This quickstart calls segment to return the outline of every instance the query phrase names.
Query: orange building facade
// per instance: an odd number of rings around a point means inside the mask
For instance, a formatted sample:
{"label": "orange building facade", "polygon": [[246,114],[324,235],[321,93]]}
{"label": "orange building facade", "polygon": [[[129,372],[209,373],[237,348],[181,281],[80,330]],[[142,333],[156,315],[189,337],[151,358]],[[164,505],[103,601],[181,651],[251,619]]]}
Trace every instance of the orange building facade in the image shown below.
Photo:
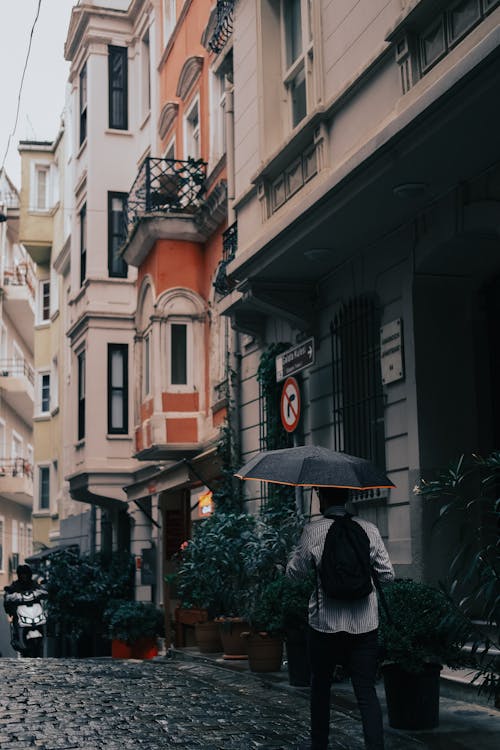
{"label": "orange building facade", "polygon": [[[128,195],[127,236],[122,257],[138,270],[134,373],[134,405],[135,457],[144,462],[144,469],[126,490],[129,499],[144,509],[151,522],[151,544],[157,548],[156,561],[157,571],[150,584],[158,586],[151,597],[168,605],[168,591],[160,592],[164,574],[173,569],[171,559],[190,532],[192,522],[202,515],[197,498],[206,496],[221,471],[216,448],[227,413],[228,321],[217,316],[215,284],[223,257],[223,247],[227,225],[227,196],[225,88],[232,64],[231,55],[214,70],[214,56],[205,40],[209,36],[211,0],[188,0],[174,12],[175,2],[162,3],[164,44],[158,67],[159,107],[157,152],[146,155]],[[145,588],[141,598],[151,598]]]}

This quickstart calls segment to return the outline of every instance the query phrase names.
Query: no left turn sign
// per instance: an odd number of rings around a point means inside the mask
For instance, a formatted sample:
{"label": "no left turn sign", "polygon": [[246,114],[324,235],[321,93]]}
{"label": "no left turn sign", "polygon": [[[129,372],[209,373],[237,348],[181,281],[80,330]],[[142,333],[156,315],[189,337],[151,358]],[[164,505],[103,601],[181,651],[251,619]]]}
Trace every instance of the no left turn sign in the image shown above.
{"label": "no left turn sign", "polygon": [[288,432],[292,432],[297,428],[300,418],[301,403],[299,386],[297,381],[294,377],[290,377],[285,380],[281,396],[280,411],[281,419],[284,429]]}

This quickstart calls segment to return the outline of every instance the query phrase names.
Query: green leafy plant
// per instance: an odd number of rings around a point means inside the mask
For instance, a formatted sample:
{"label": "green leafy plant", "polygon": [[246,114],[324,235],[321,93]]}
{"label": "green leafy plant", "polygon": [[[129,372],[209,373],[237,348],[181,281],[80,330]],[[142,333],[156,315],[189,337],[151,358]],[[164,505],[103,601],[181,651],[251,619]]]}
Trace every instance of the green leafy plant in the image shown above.
{"label": "green leafy plant", "polygon": [[247,606],[245,616],[254,632],[266,632],[272,635],[283,634],[288,630],[293,629],[297,630],[305,628],[307,624],[308,603],[313,587],[313,578],[297,579],[291,579],[282,573],[275,578],[262,584],[254,593]]}
{"label": "green leafy plant", "polygon": [[75,552],[63,551],[52,556],[46,566],[44,572],[48,593],[48,618],[50,623],[68,635],[77,638],[85,634],[93,634],[103,620],[103,613],[111,600],[119,598],[123,599],[132,597],[134,568],[133,557],[127,553],[113,553],[110,558],[99,555],[92,556],[88,555],[80,556]]}
{"label": "green leafy plant", "polygon": [[494,451],[485,457],[463,455],[445,469],[438,472],[437,478],[430,481],[422,480],[415,488],[415,493],[434,504],[440,510],[436,527],[440,527],[448,533],[454,530],[459,536],[458,548],[449,562],[449,577],[441,584],[454,609],[453,621],[457,631],[457,636],[468,641],[471,665],[475,667],[481,690],[485,689],[498,696],[500,689],[500,668],[498,631],[500,623],[500,537],[498,533],[500,521],[500,500],[497,495],[500,482],[500,451]]}
{"label": "green leafy plant", "polygon": [[240,616],[249,584],[248,571],[244,563],[244,552],[247,544],[254,538],[256,518],[246,513],[232,513],[216,512],[211,516],[195,525],[192,538],[186,546],[176,578],[177,590],[182,606],[203,608],[208,610],[211,617],[220,616]]}
{"label": "green leafy plant", "polygon": [[129,644],[134,643],[144,637],[148,638],[164,635],[164,612],[151,603],[124,600],[112,602],[105,611],[103,617],[110,638],[120,640]]}
{"label": "green leafy plant", "polygon": [[447,665],[452,668],[463,666],[465,662],[462,647],[467,636],[466,632],[458,631],[454,610],[449,600],[442,591],[431,586],[409,580],[398,580],[384,587],[385,596],[392,621],[389,622],[385,609],[381,606],[379,631],[385,660],[399,665],[406,671],[413,673],[422,672],[426,664]]}

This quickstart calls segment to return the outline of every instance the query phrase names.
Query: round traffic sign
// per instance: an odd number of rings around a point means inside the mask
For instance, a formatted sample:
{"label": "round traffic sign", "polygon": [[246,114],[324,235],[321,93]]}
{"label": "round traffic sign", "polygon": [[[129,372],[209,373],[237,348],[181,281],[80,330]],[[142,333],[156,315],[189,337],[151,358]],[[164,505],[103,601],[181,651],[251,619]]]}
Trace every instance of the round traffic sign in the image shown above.
{"label": "round traffic sign", "polygon": [[280,409],[281,420],[284,428],[287,432],[292,432],[297,428],[300,418],[301,403],[299,386],[297,381],[294,377],[290,377],[285,380],[281,396]]}

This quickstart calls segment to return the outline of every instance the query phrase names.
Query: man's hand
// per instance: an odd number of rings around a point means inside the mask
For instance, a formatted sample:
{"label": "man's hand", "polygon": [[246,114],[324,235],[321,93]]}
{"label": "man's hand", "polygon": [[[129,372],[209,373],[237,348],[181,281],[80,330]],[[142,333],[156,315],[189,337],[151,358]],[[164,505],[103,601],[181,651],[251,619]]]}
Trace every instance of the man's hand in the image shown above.
{"label": "man's hand", "polygon": [[7,618],[10,624],[11,623],[12,623],[14,618],[13,617],[12,615],[8,615]]}

